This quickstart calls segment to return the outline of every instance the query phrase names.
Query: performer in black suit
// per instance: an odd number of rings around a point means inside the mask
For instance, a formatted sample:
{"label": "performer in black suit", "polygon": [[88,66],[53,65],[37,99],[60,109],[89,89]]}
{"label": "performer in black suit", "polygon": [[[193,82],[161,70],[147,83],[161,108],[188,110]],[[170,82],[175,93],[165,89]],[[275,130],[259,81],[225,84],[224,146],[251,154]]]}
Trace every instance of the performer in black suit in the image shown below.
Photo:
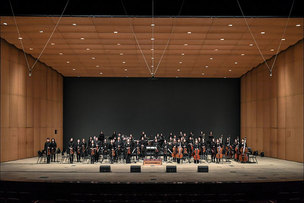
{"label": "performer in black suit", "polygon": [[166,140],[167,139],[164,139],[163,146],[163,153],[164,161],[167,162],[167,157],[169,152],[168,149],[169,151],[169,146]]}
{"label": "performer in black suit", "polygon": [[95,161],[96,147],[94,140],[92,140],[89,146],[89,150],[91,159],[91,164],[94,164]]}
{"label": "performer in black suit", "polygon": [[81,144],[80,139],[77,139],[76,148],[76,154],[77,162],[80,162],[81,152]]}
{"label": "performer in black suit", "polygon": [[98,140],[102,142],[104,141],[105,136],[103,132],[104,131],[101,131],[98,137]]}
{"label": "performer in black suit", "polygon": [[131,163],[131,154],[132,150],[130,140],[128,139],[126,144],[125,147],[125,151],[126,163]]}
{"label": "performer in black suit", "polygon": [[51,139],[47,138],[45,143],[44,146],[44,152],[46,153],[47,157],[47,163],[49,164],[50,163],[51,149],[51,145],[50,140]]}
{"label": "performer in black suit", "polygon": [[68,146],[68,152],[71,165],[73,163],[74,153],[75,147],[74,143],[73,138],[71,138],[69,143]]}
{"label": "performer in black suit", "polygon": [[82,138],[81,147],[81,156],[84,160],[85,155],[86,157],[87,149],[87,145],[84,138],[83,140]]}
{"label": "performer in black suit", "polygon": [[51,161],[55,162],[56,151],[57,147],[57,142],[56,144],[54,137],[53,139],[52,137],[50,146],[51,148]]}

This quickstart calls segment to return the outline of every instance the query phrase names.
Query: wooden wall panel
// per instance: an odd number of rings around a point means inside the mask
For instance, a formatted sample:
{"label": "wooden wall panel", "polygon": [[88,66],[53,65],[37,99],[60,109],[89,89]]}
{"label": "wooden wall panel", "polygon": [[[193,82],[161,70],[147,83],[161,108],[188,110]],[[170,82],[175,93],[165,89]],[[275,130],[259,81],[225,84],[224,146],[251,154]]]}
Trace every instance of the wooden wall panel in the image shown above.
{"label": "wooden wall panel", "polygon": [[[47,137],[55,136],[62,149],[62,140],[63,136],[62,129],[63,115],[62,104],[63,100],[62,87],[62,76],[50,68],[39,62],[36,65],[32,77],[28,77],[28,71],[23,52],[1,39],[1,43],[1,118],[0,155],[1,162],[37,156],[37,151],[42,149],[46,138]],[[30,65],[36,60],[27,55]],[[54,135],[54,129],[60,129],[58,134]]]}
{"label": "wooden wall panel", "polygon": [[[241,137],[248,136],[248,146],[252,146],[253,150],[264,151],[266,156],[268,156],[295,161],[303,162],[303,152],[304,147],[303,138],[304,119],[303,110],[303,93],[304,89],[303,84],[303,40],[293,46],[282,52],[278,56],[274,65],[272,77],[270,77],[266,65],[262,64],[253,70],[245,74],[241,79],[241,84],[247,87],[241,87],[241,102]],[[267,63],[271,66],[274,60],[273,58]]]}

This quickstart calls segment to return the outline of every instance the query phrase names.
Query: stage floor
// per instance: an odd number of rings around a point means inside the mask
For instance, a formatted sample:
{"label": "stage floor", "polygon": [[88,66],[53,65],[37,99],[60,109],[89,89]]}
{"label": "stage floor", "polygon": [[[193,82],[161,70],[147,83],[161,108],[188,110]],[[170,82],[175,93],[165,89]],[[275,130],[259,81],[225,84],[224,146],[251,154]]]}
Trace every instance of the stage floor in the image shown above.
{"label": "stage floor", "polygon": [[[109,163],[102,163],[88,164],[84,163],[64,164],[57,162],[49,164],[37,164],[37,158],[31,158],[1,163],[0,174],[1,181],[45,182],[72,183],[70,182],[81,183],[229,183],[236,183],[243,182],[245,183],[262,182],[303,181],[303,163],[288,161],[266,157],[257,157],[258,163],[250,163],[242,164],[234,161],[217,164],[203,161],[199,164],[189,163],[180,164],[172,163],[164,163],[161,165],[142,165],[142,161],[135,163],[127,164],[117,163],[111,164],[111,172],[109,173],[99,173],[99,165],[110,165]],[[130,165],[141,165],[141,173],[130,173]],[[177,173],[166,173],[166,165],[177,165]],[[197,173],[197,165],[209,167],[209,173]]]}

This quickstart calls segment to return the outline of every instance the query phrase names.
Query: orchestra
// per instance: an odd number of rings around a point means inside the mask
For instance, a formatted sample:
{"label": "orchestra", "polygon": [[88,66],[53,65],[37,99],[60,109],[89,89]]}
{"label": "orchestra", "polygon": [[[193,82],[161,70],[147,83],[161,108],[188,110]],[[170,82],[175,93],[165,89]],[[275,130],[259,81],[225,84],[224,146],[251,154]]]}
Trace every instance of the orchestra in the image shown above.
{"label": "orchestra", "polygon": [[[109,160],[110,164],[117,163],[131,163],[132,161],[137,162],[148,158],[159,159],[166,162],[181,164],[186,162],[191,163],[192,159],[196,165],[203,161],[220,164],[223,158],[236,161],[242,163],[248,162],[248,144],[246,138],[240,139],[236,138],[233,143],[230,142],[231,138],[227,137],[225,142],[223,134],[216,138],[211,131],[207,137],[202,131],[197,138],[191,131],[189,134],[182,132],[176,135],[170,133],[168,139],[161,133],[157,134],[153,137],[149,138],[144,131],[142,132],[138,140],[134,139],[132,133],[128,136],[115,132],[109,137],[106,138],[102,130],[98,136],[90,137],[86,143],[85,139],[77,139],[77,143],[75,145],[73,138],[71,138],[65,151],[69,158],[69,163],[73,163],[74,157],[76,154],[77,163],[86,160],[91,160],[91,164],[97,163],[101,163],[105,160]],[[51,160],[55,160],[55,154],[57,145],[53,137],[51,143],[49,137],[45,144],[44,148],[47,158],[47,164]]]}

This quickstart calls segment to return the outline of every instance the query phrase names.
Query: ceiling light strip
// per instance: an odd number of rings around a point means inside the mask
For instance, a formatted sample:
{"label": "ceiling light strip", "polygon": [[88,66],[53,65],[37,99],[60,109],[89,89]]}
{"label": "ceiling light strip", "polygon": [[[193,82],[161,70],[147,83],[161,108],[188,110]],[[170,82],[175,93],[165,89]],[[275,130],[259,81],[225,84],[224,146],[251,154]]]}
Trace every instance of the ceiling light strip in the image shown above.
{"label": "ceiling light strip", "polygon": [[[20,32],[17,24],[15,15],[13,9],[12,5],[10,0],[9,0],[10,6],[13,16],[13,17],[17,31],[18,35],[18,38],[22,37],[20,36]],[[18,40],[20,41],[24,56],[26,61],[27,67],[29,72],[31,72],[28,60],[25,52],[24,47],[22,40],[23,39]]]}
{"label": "ceiling light strip", "polygon": [[69,1],[70,0],[67,0],[66,4],[56,24],[50,36],[44,46],[41,52],[37,58],[32,66],[30,71],[31,71],[35,68],[34,67],[42,55],[45,49],[53,35],[57,27],[58,26],[61,19],[68,5]]}
{"label": "ceiling light strip", "polygon": [[284,40],[281,40],[282,39],[284,38],[286,31],[289,21],[291,14],[294,4],[294,0],[293,0],[290,11],[289,12],[288,18],[286,23],[285,26],[283,33],[281,37],[280,41],[277,51],[275,56],[274,61],[272,64],[270,71],[271,73],[272,71],[274,66],[279,52],[281,47],[281,45],[283,41]]}
{"label": "ceiling light strip", "polygon": [[172,24],[172,27],[169,39],[168,39],[165,49],[163,51],[160,59],[154,73],[152,74],[155,75],[158,70],[160,64],[167,49],[170,41],[171,41],[172,36],[173,32],[173,30],[175,26],[174,22],[176,18],[177,17],[180,15],[184,4],[184,0],[183,0],[177,16],[175,17]]}
{"label": "ceiling light strip", "polygon": [[249,31],[251,35],[251,36],[253,39],[256,45],[261,56],[267,67],[270,72],[271,72],[271,70],[267,62],[260,49],[252,32],[250,28],[246,18],[244,14],[240,4],[239,1],[240,0],[237,0],[237,2],[243,17]]}
{"label": "ceiling light strip", "polygon": [[[152,42],[151,61],[151,71],[153,75],[154,73],[154,41],[156,40],[151,40]],[[152,0],[152,17],[151,22],[152,20],[151,26],[152,24],[154,25],[154,0]],[[152,26],[151,29],[152,35],[151,33],[152,37],[151,39],[154,39],[154,28],[155,26]]]}
{"label": "ceiling light strip", "polygon": [[152,74],[152,73],[148,64],[142,50],[140,46],[136,35],[134,31],[134,27],[132,26],[134,26],[130,21],[131,21],[127,13],[126,9],[124,5],[123,0],[121,0],[121,3],[124,11],[129,20],[129,24],[130,28],[131,28],[132,32],[133,35],[137,44],[138,48],[140,51],[142,55],[145,62],[146,66],[149,71],[150,74]]}

